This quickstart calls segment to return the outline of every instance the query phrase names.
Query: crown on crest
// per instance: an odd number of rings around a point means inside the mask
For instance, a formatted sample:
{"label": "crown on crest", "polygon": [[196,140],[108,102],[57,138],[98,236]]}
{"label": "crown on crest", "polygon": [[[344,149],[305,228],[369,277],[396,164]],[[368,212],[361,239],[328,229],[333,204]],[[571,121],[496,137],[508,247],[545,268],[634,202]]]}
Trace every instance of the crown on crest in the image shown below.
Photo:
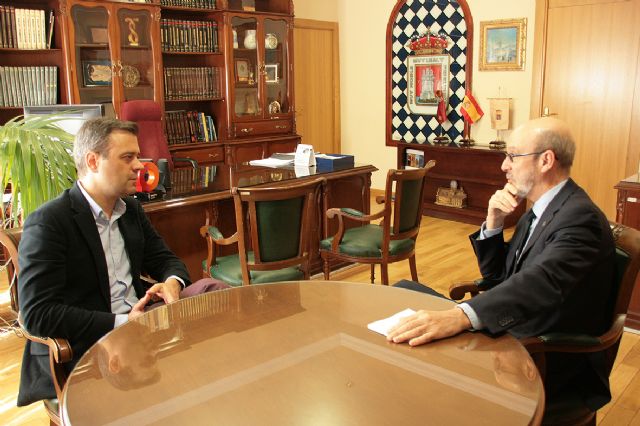
{"label": "crown on crest", "polygon": [[418,55],[435,54],[442,54],[448,45],[448,38],[446,34],[432,32],[427,27],[427,31],[423,33],[414,35],[408,40],[407,47]]}

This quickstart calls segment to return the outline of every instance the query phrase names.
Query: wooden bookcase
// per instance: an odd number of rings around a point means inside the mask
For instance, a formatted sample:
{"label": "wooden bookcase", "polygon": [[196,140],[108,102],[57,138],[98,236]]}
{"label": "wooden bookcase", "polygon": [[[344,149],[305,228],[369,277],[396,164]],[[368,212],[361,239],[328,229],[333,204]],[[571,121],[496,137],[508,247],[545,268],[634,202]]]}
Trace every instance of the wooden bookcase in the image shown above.
{"label": "wooden bookcase", "polygon": [[[617,191],[616,222],[636,229],[640,229],[640,175],[636,174],[621,181],[614,187]],[[640,330],[640,279],[636,281],[629,305],[625,325],[636,330]]]}
{"label": "wooden bookcase", "polygon": [[[428,173],[423,204],[423,213],[435,217],[475,224],[480,224],[485,220],[489,198],[499,189],[503,188],[506,182],[505,174],[501,170],[501,165],[504,159],[504,152],[481,147],[471,148],[465,148],[409,143],[397,143],[397,168],[403,168],[407,163],[407,150],[411,149],[424,152],[424,161],[425,165],[429,160],[436,160],[436,166]],[[449,188],[454,179],[467,195],[467,208],[457,208],[435,204],[437,190],[441,187]],[[506,227],[514,225],[527,208],[523,202],[517,209],[515,213],[508,216],[505,222]]]}
{"label": "wooden bookcase", "polygon": [[[55,20],[51,48],[43,49],[32,49],[0,48],[0,67],[11,67],[52,66],[57,67],[56,97],[57,103],[68,103],[69,99],[68,92],[68,85],[65,75],[66,64],[63,51],[64,43],[64,36],[60,24],[61,18],[58,0],[30,0],[12,1],[0,0],[0,6],[11,6],[15,8],[45,10],[45,21],[50,11],[54,11]],[[10,119],[23,113],[22,107],[0,106],[0,123],[4,123]],[[3,87],[3,81],[0,81],[0,90],[8,90],[7,86]],[[7,78],[5,85],[10,84]],[[0,17],[0,23],[4,22]],[[0,31],[5,30],[4,26]]]}
{"label": "wooden bookcase", "polygon": [[[173,2],[177,6],[156,0],[140,3],[111,0],[28,0],[18,1],[0,0],[0,5],[56,11],[53,48],[34,51],[0,48],[0,66],[20,66],[53,65],[59,68],[57,102],[62,104],[85,103],[106,103],[118,117],[121,103],[128,100],[149,99],[159,102],[164,111],[196,111],[213,118],[217,141],[179,143],[169,146],[173,156],[192,158],[202,164],[235,163],[267,156],[274,152],[293,151],[301,139],[295,132],[293,82],[293,2],[289,0],[216,0],[215,9],[186,7],[191,1]],[[169,49],[163,42],[161,28],[164,19],[179,21],[214,23],[217,48],[206,51],[195,49]],[[183,96],[174,93],[168,98],[167,72],[176,69],[216,69],[217,92],[203,96]],[[246,30],[246,22],[253,26],[255,33],[255,47],[246,49],[243,43],[235,49],[233,33]],[[253,56],[252,83],[237,75],[236,66],[243,57]],[[0,108],[0,123],[22,113],[22,107]],[[201,87],[202,79],[197,81],[187,80],[183,87]],[[264,43],[267,36],[278,39],[277,45]],[[189,36],[200,37],[197,31]]]}

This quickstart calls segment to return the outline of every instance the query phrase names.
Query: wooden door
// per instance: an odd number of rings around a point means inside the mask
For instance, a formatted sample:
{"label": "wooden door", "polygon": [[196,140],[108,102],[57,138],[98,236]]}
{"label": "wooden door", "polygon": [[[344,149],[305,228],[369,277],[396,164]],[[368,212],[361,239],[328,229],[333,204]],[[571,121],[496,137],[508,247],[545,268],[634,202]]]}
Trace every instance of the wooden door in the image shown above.
{"label": "wooden door", "polygon": [[622,179],[638,170],[639,153],[638,126],[640,97],[638,59],[640,40],[640,0],[538,0],[536,16],[536,44],[531,116],[541,116],[545,109],[568,123],[572,129],[577,143],[577,152],[571,175],[588,193],[610,220],[614,220],[616,212],[616,193],[613,187]]}
{"label": "wooden door", "polygon": [[331,22],[297,19],[294,22],[294,67],[296,71],[294,79],[294,90],[296,97],[296,132],[302,136],[302,143],[313,145],[316,152],[329,153],[340,153],[341,148],[340,135],[340,107],[338,26],[336,22]]}

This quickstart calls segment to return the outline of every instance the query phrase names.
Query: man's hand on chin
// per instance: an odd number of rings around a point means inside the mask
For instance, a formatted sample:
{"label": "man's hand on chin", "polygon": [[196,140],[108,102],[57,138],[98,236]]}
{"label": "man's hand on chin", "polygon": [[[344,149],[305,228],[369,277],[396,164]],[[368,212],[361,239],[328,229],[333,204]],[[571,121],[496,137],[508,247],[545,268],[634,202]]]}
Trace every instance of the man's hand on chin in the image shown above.
{"label": "man's hand on chin", "polygon": [[181,284],[177,280],[173,278],[169,278],[166,282],[157,283],[147,290],[146,294],[151,296],[152,300],[156,301],[163,300],[167,304],[171,303],[175,301],[179,300],[179,295],[182,288]]}
{"label": "man's hand on chin", "polygon": [[462,309],[455,307],[445,311],[429,311],[421,310],[410,316],[402,319],[395,327],[391,329],[387,337],[388,340],[397,343],[408,342],[410,346],[416,346],[455,335],[472,327],[468,318]]}

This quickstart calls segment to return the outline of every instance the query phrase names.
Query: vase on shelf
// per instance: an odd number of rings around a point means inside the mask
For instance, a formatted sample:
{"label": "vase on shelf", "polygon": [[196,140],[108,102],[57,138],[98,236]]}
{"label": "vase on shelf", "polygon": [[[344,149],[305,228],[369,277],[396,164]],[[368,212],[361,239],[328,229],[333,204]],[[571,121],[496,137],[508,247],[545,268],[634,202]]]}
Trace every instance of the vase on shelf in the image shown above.
{"label": "vase on shelf", "polygon": [[236,49],[238,48],[238,39],[237,32],[234,28],[232,31],[233,37],[233,48]]}
{"label": "vase on shelf", "polygon": [[257,44],[256,43],[256,30],[246,30],[243,44],[246,49],[255,49]]}

